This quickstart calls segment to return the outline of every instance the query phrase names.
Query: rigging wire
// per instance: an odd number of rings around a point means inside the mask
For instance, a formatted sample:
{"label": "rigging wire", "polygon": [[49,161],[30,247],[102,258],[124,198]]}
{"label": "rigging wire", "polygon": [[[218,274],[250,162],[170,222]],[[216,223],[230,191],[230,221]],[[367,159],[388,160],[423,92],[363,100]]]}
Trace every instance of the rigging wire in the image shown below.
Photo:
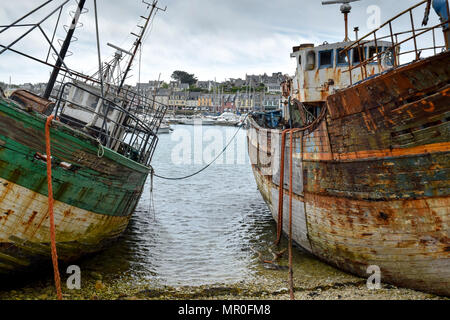
{"label": "rigging wire", "polygon": [[235,133],[228,143],[218,155],[209,163],[204,167],[196,172],[193,173],[189,175],[182,177],[166,177],[158,175],[154,172],[153,167],[152,170],[152,175],[153,175],[158,178],[165,180],[177,181],[178,180],[184,180],[190,178],[199,174],[204,171],[208,168],[215,162],[219,159],[220,156],[222,156],[234,140],[239,132],[245,124],[247,119],[250,114],[249,112],[244,119],[242,123],[236,131]]}

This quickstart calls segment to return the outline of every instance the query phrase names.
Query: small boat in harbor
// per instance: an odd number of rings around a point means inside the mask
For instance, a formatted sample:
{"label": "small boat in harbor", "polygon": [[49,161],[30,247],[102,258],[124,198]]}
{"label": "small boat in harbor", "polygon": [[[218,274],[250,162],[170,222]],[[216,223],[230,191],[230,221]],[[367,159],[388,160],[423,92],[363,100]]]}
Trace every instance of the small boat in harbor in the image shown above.
{"label": "small boat in harbor", "polygon": [[208,126],[215,125],[216,123],[216,121],[210,118],[204,116],[196,115],[195,116],[182,118],[179,119],[179,124],[188,125],[197,125]]}
{"label": "small boat in harbor", "polygon": [[[140,95],[124,84],[149,23],[159,9],[155,0],[144,18],[141,31],[130,50],[124,50],[114,46],[117,50],[113,59],[107,63],[101,63],[99,51],[99,70],[95,76],[88,76],[70,69],[64,64],[64,58],[76,28],[69,28],[60,52],[55,52],[57,60],[45,93],[42,97],[23,90],[14,91],[9,97],[0,96],[0,273],[8,274],[23,270],[33,270],[32,266],[41,261],[47,261],[51,256],[48,194],[46,142],[45,130],[49,115],[55,115],[50,128],[51,159],[57,253],[60,260],[69,261],[102,249],[113,240],[118,238],[126,228],[142,194],[144,185],[151,170],[150,163],[158,141],[157,131],[168,108]],[[0,31],[7,32],[31,14],[41,10],[52,1],[49,1]],[[152,122],[144,122],[138,118],[138,108],[152,111]],[[0,55],[8,50],[26,57],[30,56],[15,49],[11,45],[0,45]],[[77,1],[79,13],[84,14],[84,0]],[[69,1],[65,2],[54,10],[53,14],[63,10]],[[72,24],[77,27],[79,15],[74,15]],[[26,25],[35,29],[41,28],[42,21],[34,25]],[[127,55],[127,67],[119,66],[124,59]],[[32,59],[46,65],[50,64],[37,58]]]}
{"label": "small boat in harbor", "polygon": [[173,129],[171,127],[168,123],[162,123],[159,128],[157,132],[157,134],[166,134],[170,133]]}
{"label": "small boat in harbor", "polygon": [[[378,266],[382,282],[450,297],[450,239],[449,235],[450,209],[450,68],[448,0],[434,1],[434,7],[441,5],[441,24],[423,27],[414,24],[414,14],[429,15],[431,1],[422,1],[401,13],[364,37],[350,42],[347,26],[345,40],[339,43],[305,44],[294,47],[291,55],[296,61],[297,69],[294,77],[287,77],[282,86],[284,107],[281,121],[269,122],[264,115],[257,114],[250,117],[250,128],[247,133],[249,154],[258,188],[277,222],[279,235],[291,228],[293,241],[303,249],[335,267],[366,278],[371,275],[368,271],[369,266]],[[406,17],[411,23],[407,30],[395,30],[395,23]],[[344,0],[341,9],[346,19],[351,7]]]}
{"label": "small boat in harbor", "polygon": [[223,112],[216,120],[216,124],[226,126],[237,126],[240,122],[240,117],[235,114],[236,113],[228,112]]}
{"label": "small boat in harbor", "polygon": [[165,118],[161,121],[159,121],[158,116],[154,120],[154,115],[149,116],[147,115],[139,115],[138,118],[140,120],[144,123],[147,123],[148,125],[152,125],[153,121],[157,121],[161,123],[160,124],[157,131],[157,134],[165,134],[169,133],[173,130],[170,125],[170,121],[169,120]]}

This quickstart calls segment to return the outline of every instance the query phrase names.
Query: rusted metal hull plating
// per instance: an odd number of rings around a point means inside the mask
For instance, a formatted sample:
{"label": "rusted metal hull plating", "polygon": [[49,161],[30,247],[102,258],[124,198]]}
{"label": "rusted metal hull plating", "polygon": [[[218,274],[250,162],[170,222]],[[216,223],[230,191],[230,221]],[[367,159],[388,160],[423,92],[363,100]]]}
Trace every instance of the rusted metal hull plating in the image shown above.
{"label": "rusted metal hull plating", "polygon": [[[367,267],[373,264],[381,268],[383,282],[442,295],[450,296],[450,238],[449,234],[450,208],[450,85],[450,51],[433,57],[422,60],[368,80],[329,96],[327,100],[328,116],[310,131],[294,133],[293,180],[293,238],[299,245],[319,258],[339,268],[367,278]],[[248,132],[248,146],[254,174],[260,191],[271,210],[275,221],[278,216],[278,204],[281,131],[262,128],[251,119],[251,128]],[[289,186],[286,182],[283,187],[284,197],[284,213],[289,211]],[[288,230],[288,217],[285,213],[283,220],[283,230]],[[289,181],[288,170],[284,170],[285,182]],[[287,146],[285,160],[289,162],[289,150]]]}

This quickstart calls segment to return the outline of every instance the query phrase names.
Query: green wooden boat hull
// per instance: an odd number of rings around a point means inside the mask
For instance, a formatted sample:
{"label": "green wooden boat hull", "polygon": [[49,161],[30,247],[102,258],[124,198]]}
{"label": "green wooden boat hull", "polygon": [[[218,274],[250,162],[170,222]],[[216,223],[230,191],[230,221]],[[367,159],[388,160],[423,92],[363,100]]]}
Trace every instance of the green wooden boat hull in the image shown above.
{"label": "green wooden boat hull", "polygon": [[[98,141],[57,121],[51,127],[52,171],[57,246],[59,257],[63,260],[75,259],[86,253],[98,251],[111,241],[117,238],[125,229],[142,193],[150,168],[133,161],[109,149],[100,146]],[[8,100],[0,99],[0,273],[8,273],[27,268],[36,261],[50,258],[50,238],[48,214],[46,164],[42,157],[45,152],[45,144],[44,129],[46,117],[33,111],[24,111]]]}

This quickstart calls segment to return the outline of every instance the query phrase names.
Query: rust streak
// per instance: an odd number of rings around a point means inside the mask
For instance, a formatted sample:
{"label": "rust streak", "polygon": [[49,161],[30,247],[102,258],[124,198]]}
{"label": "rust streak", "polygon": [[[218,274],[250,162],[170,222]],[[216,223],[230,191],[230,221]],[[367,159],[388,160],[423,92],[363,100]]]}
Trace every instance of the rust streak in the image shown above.
{"label": "rust streak", "polygon": [[416,155],[434,152],[444,152],[450,150],[450,142],[446,142],[442,143],[438,143],[420,146],[404,149],[396,149],[359,151],[347,153],[334,153],[335,159],[338,160],[346,160],[363,159],[379,157],[381,158],[386,157],[392,157],[410,155]]}

